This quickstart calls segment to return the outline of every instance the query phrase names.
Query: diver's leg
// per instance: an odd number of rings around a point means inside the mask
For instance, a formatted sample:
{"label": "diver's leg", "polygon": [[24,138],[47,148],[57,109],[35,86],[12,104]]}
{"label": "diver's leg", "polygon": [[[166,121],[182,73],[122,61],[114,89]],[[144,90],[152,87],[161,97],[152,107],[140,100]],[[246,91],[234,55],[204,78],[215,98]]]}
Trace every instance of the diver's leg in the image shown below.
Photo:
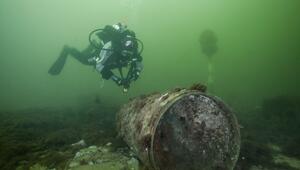
{"label": "diver's leg", "polygon": [[58,58],[55,62],[50,68],[48,72],[49,74],[54,75],[58,75],[62,70],[66,62],[67,56],[70,55],[76,59],[81,63],[87,65],[93,65],[94,63],[88,61],[88,59],[92,53],[92,49],[90,48],[89,47],[82,52],[76,49],[77,48],[70,47],[66,45],[65,45],[62,50]]}
{"label": "diver's leg", "polygon": [[62,70],[66,61],[67,57],[69,53],[68,52],[68,47],[66,46],[64,46],[63,49],[60,54],[56,61],[55,61],[48,71],[49,74],[54,75],[58,75]]}
{"label": "diver's leg", "polygon": [[69,48],[68,50],[70,55],[80,62],[81,63],[85,65],[94,65],[94,63],[91,63],[88,59],[91,57],[92,51],[85,51],[87,50],[82,51],[82,52],[78,50],[75,48]]}

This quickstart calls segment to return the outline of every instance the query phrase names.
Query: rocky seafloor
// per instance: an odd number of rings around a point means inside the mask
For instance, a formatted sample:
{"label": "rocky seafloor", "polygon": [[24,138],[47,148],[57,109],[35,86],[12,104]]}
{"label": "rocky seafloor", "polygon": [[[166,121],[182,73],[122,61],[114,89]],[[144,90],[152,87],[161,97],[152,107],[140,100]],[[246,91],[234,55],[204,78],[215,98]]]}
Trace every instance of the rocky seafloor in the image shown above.
{"label": "rocky seafloor", "polygon": [[[133,170],[144,169],[136,157],[129,149],[124,142],[117,137],[117,133],[114,126],[115,120],[115,114],[120,107],[96,102],[88,104],[77,109],[68,109],[38,108],[15,111],[4,111],[0,112],[0,170],[7,170],[75,170]],[[249,110],[242,115],[237,114],[241,125],[242,143],[240,156],[235,170],[295,170],[300,169],[300,137],[299,133],[300,127],[300,120],[299,116],[300,106],[299,98],[283,97],[276,97],[278,98],[267,99],[260,108]]]}

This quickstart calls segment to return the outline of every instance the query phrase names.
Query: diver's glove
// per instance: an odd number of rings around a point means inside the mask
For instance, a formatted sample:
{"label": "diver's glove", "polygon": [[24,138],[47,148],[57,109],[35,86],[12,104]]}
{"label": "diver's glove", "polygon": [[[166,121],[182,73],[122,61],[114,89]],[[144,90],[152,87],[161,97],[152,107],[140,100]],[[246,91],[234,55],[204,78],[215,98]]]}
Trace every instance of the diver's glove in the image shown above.
{"label": "diver's glove", "polygon": [[122,86],[125,88],[129,88],[130,84],[130,82],[128,80],[124,79],[122,81]]}
{"label": "diver's glove", "polygon": [[114,75],[110,78],[119,86],[123,86],[123,91],[126,93],[128,90],[130,86],[130,82],[128,80],[124,79],[122,79]]}
{"label": "diver's glove", "polygon": [[114,75],[110,78],[118,85],[121,86],[123,83],[122,79]]}
{"label": "diver's glove", "polygon": [[126,93],[127,92],[130,86],[130,82],[128,80],[124,79],[122,80],[123,92]]}

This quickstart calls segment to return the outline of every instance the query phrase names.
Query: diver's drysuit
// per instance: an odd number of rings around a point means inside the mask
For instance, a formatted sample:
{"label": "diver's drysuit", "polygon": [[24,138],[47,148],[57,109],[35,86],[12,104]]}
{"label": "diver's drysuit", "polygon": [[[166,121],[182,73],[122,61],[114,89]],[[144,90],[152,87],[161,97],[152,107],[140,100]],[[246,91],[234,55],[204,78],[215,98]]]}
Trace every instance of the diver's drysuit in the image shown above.
{"label": "diver's drysuit", "polygon": [[[135,34],[132,30],[127,29],[125,25],[120,23],[113,25],[107,25],[104,29],[100,29],[93,31],[90,35],[90,45],[86,49],[81,52],[76,49],[65,46],[59,57],[49,70],[49,74],[56,75],[60,73],[69,54],[82,63],[82,64],[94,66],[95,68],[102,76],[105,80],[111,79],[119,85],[124,87],[124,91],[127,91],[131,82],[136,80],[143,68],[142,63],[141,51],[138,50],[138,42],[139,40],[135,38]],[[91,35],[97,31],[97,35],[101,41],[100,45],[97,46],[91,39]],[[129,66],[129,69],[126,77],[123,75],[122,68]],[[120,73],[120,76],[116,76],[112,71],[114,69],[118,69]]]}

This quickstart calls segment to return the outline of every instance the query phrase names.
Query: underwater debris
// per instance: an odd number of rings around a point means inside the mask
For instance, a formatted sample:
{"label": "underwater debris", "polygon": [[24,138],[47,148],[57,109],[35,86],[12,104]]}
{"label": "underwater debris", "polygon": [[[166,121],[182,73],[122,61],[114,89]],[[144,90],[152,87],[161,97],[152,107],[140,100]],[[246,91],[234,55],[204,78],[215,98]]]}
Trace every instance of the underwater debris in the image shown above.
{"label": "underwater debris", "polygon": [[58,148],[62,146],[66,146],[70,145],[76,141],[77,141],[80,139],[79,136],[80,135],[76,130],[69,128],[64,128],[66,129],[58,130],[56,131],[51,133],[44,139],[43,143],[49,147]]}
{"label": "underwater debris", "polygon": [[283,155],[277,155],[275,158],[275,163],[282,164],[287,164],[296,169],[298,169],[300,166],[300,160],[298,159],[293,158]]}
{"label": "underwater debris", "polygon": [[[242,142],[241,146],[240,157],[237,163],[236,170],[264,169],[265,170],[293,170],[300,169],[295,160],[300,160],[300,152],[299,145],[300,141],[299,132],[300,128],[299,123],[300,118],[299,114],[300,108],[300,97],[292,96],[278,96],[266,99],[265,99],[260,107],[257,107],[246,114],[250,116],[241,116],[240,119],[243,123],[244,127],[241,131],[242,135]],[[288,159],[277,159],[279,158],[290,158]]]}
{"label": "underwater debris", "polygon": [[[164,170],[168,169],[177,170],[214,170],[221,169],[225,170],[233,169],[239,155],[240,137],[238,124],[232,112],[220,99],[206,94],[201,91],[186,89],[182,89],[178,91],[171,90],[163,94],[156,93],[142,98],[137,98],[132,100],[121,108],[117,116],[117,126],[119,134],[148,169],[159,170]],[[142,107],[139,106],[143,103]]]}
{"label": "underwater debris", "polygon": [[35,164],[35,165],[29,168],[29,170],[48,170],[48,168],[39,164]]}
{"label": "underwater debris", "polygon": [[126,155],[121,152],[113,151],[109,144],[107,145],[98,147],[96,146],[90,146],[87,148],[82,149],[77,152],[74,157],[70,162],[67,169],[70,170],[82,170],[91,169],[104,170],[108,169],[113,170],[138,170],[139,164],[138,160],[132,157],[130,157]]}
{"label": "underwater debris", "polygon": [[188,89],[193,90],[195,90],[205,93],[207,89],[208,88],[204,85],[200,83],[198,83],[193,85]]}
{"label": "underwater debris", "polygon": [[[21,170],[28,169],[36,164],[47,167],[49,169],[54,169],[61,170],[81,147],[74,147],[70,145],[84,138],[87,145],[96,145],[100,146],[107,143],[109,141],[119,145],[116,147],[123,147],[126,145],[118,142],[115,137],[117,133],[114,126],[116,107],[111,107],[110,103],[103,103],[95,105],[89,103],[82,107],[90,108],[76,111],[68,108],[35,108],[6,112],[0,112],[0,170],[10,170],[19,168]],[[93,119],[88,116],[90,116],[87,112],[93,115]]]}
{"label": "underwater debris", "polygon": [[255,141],[244,139],[242,142],[239,160],[238,161],[237,170],[247,170],[251,169],[253,165],[259,165],[263,167],[268,167],[266,166],[272,165],[273,160],[272,153],[271,149],[265,144],[255,142]]}
{"label": "underwater debris", "polygon": [[84,141],[83,139],[75,143],[71,144],[71,146],[78,146],[82,147],[86,146],[86,144],[85,139]]}
{"label": "underwater debris", "polygon": [[283,149],[283,153],[291,156],[300,158],[300,149],[299,145],[300,139],[300,123],[299,125],[300,119],[300,97],[294,96],[278,96],[264,100],[262,106],[261,115],[259,118],[259,123],[262,127],[267,124],[268,126],[264,130],[268,136],[269,140],[279,145]]}

